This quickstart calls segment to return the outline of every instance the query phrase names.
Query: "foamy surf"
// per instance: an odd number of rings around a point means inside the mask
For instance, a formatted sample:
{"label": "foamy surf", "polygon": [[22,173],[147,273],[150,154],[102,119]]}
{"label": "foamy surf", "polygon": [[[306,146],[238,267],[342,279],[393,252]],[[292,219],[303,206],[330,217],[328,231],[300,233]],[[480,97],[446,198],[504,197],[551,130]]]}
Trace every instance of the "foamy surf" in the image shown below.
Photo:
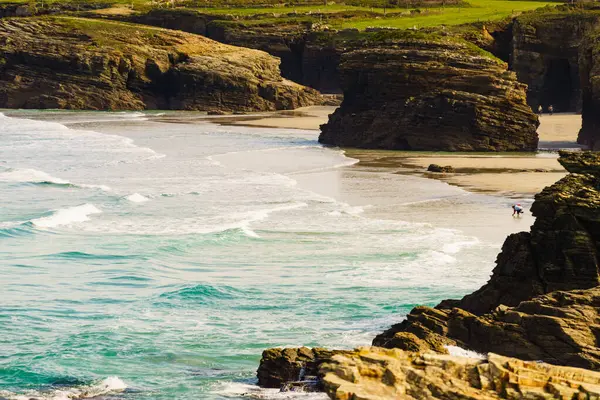
{"label": "foamy surf", "polygon": [[38,227],[45,228],[50,228],[64,225],[68,225],[74,223],[89,221],[89,215],[98,214],[102,212],[92,204],[84,204],[79,206],[57,210],[47,217],[42,217],[31,221],[32,224]]}
{"label": "foamy surf", "polygon": [[227,398],[245,398],[265,400],[292,400],[296,399],[309,400],[325,400],[329,398],[325,393],[315,392],[289,391],[282,392],[278,389],[269,389],[261,388],[255,385],[237,382],[225,382],[220,384],[215,388],[214,393]]}
{"label": "foamy surf", "polygon": [[27,168],[22,169],[16,168],[10,168],[0,173],[0,182],[19,183],[44,184],[60,185],[93,189],[99,189],[105,191],[111,191],[110,187],[104,185],[82,184],[77,184],[70,181],[53,176],[43,171]]}
{"label": "foamy surf", "polygon": [[62,400],[85,399],[95,398],[101,396],[120,393],[126,390],[128,386],[117,376],[110,376],[101,381],[86,386],[65,388],[43,391],[27,391],[23,393],[15,393],[7,391],[0,391],[0,397],[11,400]]}
{"label": "foamy surf", "polygon": [[66,180],[52,176],[42,171],[31,169],[8,169],[0,174],[0,181],[3,182],[28,183],[49,183],[61,185],[67,185],[72,183]]}
{"label": "foamy surf", "polygon": [[480,353],[470,350],[465,349],[458,346],[451,345],[448,345],[444,346],[450,355],[458,357],[472,358],[481,359],[485,359],[488,357],[484,354]]}
{"label": "foamy surf", "polygon": [[134,193],[130,195],[125,197],[128,201],[136,203],[141,203],[149,201],[149,198],[146,197],[138,193]]}

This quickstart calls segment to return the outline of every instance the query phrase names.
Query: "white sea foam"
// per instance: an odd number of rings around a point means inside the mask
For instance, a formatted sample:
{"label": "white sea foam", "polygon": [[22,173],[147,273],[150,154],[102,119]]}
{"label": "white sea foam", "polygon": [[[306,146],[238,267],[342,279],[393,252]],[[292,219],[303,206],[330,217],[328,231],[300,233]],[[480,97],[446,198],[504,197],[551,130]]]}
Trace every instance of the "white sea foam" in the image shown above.
{"label": "white sea foam", "polygon": [[52,176],[45,172],[34,169],[24,168],[25,169],[14,168],[10,168],[0,173],[0,182],[23,183],[43,183],[59,185],[70,185],[76,187],[94,189],[99,189],[105,191],[109,191],[112,189],[105,185],[77,184],[70,181]]}
{"label": "white sea foam", "polygon": [[149,198],[146,197],[138,193],[134,193],[130,195],[125,197],[128,200],[135,203],[140,203],[149,201]]}
{"label": "white sea foam", "polygon": [[313,392],[299,392],[291,391],[283,392],[278,389],[267,389],[261,388],[255,385],[237,382],[221,382],[215,388],[214,393],[226,397],[237,398],[241,397],[253,399],[276,400],[298,399],[309,400],[324,400],[329,398],[325,393]]}
{"label": "white sea foam", "polygon": [[13,182],[36,183],[44,183],[65,184],[70,184],[71,182],[60,178],[54,177],[42,171],[37,170],[33,169],[9,169],[0,173],[0,181],[5,182]]}
{"label": "white sea foam", "polygon": [[89,215],[102,213],[101,211],[92,204],[83,204],[83,205],[57,210],[47,217],[42,217],[31,221],[36,227],[49,228],[80,222],[84,222],[89,220]]}
{"label": "white sea foam", "polygon": [[487,358],[485,354],[480,353],[470,350],[465,349],[458,346],[451,345],[447,345],[443,347],[445,347],[450,355],[458,357],[474,358],[479,359],[485,359]]}
{"label": "white sea foam", "polygon": [[112,376],[93,384],[86,386],[56,389],[55,390],[41,391],[30,390],[23,393],[16,393],[8,391],[0,391],[0,396],[10,400],[64,400],[85,399],[94,398],[100,396],[119,393],[127,389],[128,386],[118,377]]}

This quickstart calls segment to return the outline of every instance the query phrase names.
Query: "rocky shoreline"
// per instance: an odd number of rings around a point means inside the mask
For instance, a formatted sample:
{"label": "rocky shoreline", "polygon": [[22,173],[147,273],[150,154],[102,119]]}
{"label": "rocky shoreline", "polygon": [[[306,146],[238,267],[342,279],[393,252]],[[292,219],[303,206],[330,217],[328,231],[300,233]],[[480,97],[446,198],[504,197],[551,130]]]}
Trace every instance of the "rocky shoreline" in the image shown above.
{"label": "rocky shoreline", "polygon": [[[445,300],[434,308],[420,306],[412,310],[404,321],[375,337],[372,348],[342,351],[319,349],[269,349],[264,352],[258,372],[259,384],[265,387],[283,387],[304,377],[310,377],[310,387],[326,391],[332,399],[367,399],[388,398],[401,395],[408,398],[583,398],[578,396],[595,396],[598,391],[597,383],[568,385],[563,389],[547,384],[565,379],[592,379],[600,365],[600,305],[598,244],[600,240],[600,230],[597,225],[600,220],[600,154],[592,152],[560,152],[560,161],[570,174],[537,195],[531,211],[537,218],[530,231],[510,235],[505,243],[489,282],[480,289],[460,300]],[[529,388],[529,381],[503,374],[495,379],[495,385],[487,385],[488,373],[483,365],[498,363],[494,373],[506,367],[512,374],[536,377],[533,388]],[[485,361],[442,355],[448,353],[448,346],[457,346],[486,354]],[[529,390],[541,397],[528,397]]]}

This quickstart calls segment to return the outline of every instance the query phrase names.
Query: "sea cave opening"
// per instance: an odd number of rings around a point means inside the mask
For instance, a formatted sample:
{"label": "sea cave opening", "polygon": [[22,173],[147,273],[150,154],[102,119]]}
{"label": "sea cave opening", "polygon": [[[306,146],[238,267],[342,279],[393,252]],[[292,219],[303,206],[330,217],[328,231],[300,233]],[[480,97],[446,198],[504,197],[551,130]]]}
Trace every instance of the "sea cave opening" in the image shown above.
{"label": "sea cave opening", "polygon": [[555,58],[547,61],[544,77],[542,94],[540,103],[546,110],[548,106],[552,105],[555,112],[572,112],[576,111],[577,105],[577,101],[573,101],[574,97],[578,96],[575,79],[573,79],[573,72],[568,59],[562,58]]}

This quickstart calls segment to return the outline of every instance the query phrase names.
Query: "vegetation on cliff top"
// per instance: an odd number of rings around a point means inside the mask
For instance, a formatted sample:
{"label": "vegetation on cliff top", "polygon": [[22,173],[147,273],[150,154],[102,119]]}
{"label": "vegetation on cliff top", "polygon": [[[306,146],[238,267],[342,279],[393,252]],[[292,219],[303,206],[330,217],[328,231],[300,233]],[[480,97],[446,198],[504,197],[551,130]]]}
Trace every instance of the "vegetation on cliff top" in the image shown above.
{"label": "vegetation on cliff top", "polygon": [[240,21],[247,25],[298,23],[321,23],[337,29],[351,28],[364,29],[368,27],[389,27],[402,29],[430,27],[441,25],[458,25],[471,22],[499,20],[551,4],[556,4],[549,1],[525,0],[383,0],[349,0],[341,4],[327,4],[325,0],[316,2],[312,0],[301,1],[296,4],[274,4],[264,0],[220,0],[207,2],[195,0],[162,1],[148,0],[0,0],[0,5],[13,4],[25,4],[38,9],[61,6],[71,9],[102,8],[106,9],[112,7],[115,13],[125,13],[134,11],[147,11],[158,8],[193,9],[202,13]]}

